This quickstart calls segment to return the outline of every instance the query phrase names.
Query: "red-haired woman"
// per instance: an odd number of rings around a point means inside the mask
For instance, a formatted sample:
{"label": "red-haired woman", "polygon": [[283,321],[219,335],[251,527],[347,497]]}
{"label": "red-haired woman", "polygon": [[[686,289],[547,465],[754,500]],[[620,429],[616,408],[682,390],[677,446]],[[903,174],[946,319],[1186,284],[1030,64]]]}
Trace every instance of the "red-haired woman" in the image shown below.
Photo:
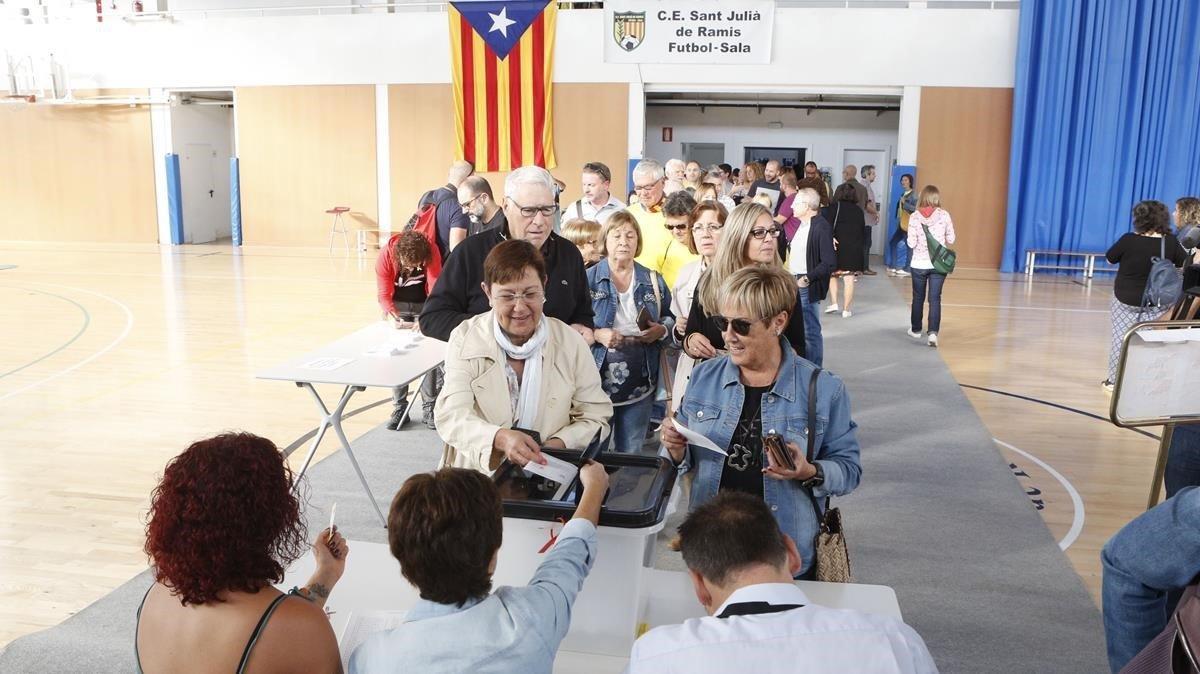
{"label": "red-haired woman", "polygon": [[230,433],[197,442],[169,463],[151,501],[145,549],[152,562],[156,583],[149,589],[138,611],[135,651],[138,672],[234,671],[255,674],[274,672],[341,672],[337,641],[323,610],[325,599],[343,572],[349,545],[336,531],[323,530],[312,545],[317,569],[305,588],[284,594],[271,585],[283,579],[285,569],[307,549],[299,504],[291,485],[291,473],[273,442],[248,433]]}
{"label": "red-haired woman", "polygon": [[[382,246],[376,264],[377,300],[385,318],[399,329],[417,329],[417,319],[436,281],[435,269],[429,269],[433,256],[433,247],[423,234],[410,228],[391,236],[386,245]],[[388,430],[396,430],[405,422],[404,413],[408,407],[407,400],[408,387],[393,388],[393,412],[387,424]],[[421,385],[422,397],[428,409],[441,387],[440,366],[426,376]]]}

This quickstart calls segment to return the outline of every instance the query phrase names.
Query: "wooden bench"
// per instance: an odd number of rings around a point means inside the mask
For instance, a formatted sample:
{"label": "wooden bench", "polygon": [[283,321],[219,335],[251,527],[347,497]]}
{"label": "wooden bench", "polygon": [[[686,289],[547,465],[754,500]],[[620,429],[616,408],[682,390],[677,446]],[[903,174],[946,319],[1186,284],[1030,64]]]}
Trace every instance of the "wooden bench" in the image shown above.
{"label": "wooden bench", "polygon": [[[1040,249],[1026,249],[1026,261],[1025,274],[1032,276],[1036,269],[1051,270],[1071,270],[1082,271],[1085,278],[1093,278],[1095,271],[1108,272],[1116,271],[1115,267],[1096,267],[1096,258],[1105,259],[1105,252],[1081,252]],[[1082,258],[1082,265],[1046,264],[1037,264],[1037,256],[1052,257],[1077,257]]]}
{"label": "wooden bench", "polygon": [[377,249],[380,247],[384,238],[386,233],[377,228],[360,228],[356,230],[356,236],[357,248],[360,253],[368,251],[369,245]]}

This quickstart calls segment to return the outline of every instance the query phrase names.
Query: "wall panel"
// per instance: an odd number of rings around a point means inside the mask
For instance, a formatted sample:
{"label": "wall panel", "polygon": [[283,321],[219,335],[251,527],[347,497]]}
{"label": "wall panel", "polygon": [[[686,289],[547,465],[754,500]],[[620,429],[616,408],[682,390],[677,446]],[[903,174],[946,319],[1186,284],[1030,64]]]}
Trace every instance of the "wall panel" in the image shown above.
{"label": "wall panel", "polygon": [[[153,155],[151,144],[150,114],[148,107],[108,106],[60,106],[13,104],[0,106],[0,202],[5,210],[0,220],[0,239],[65,241],[134,242],[153,243],[157,241]],[[77,98],[99,95],[146,95],[145,91],[108,91],[76,91]]]}
{"label": "wall panel", "polygon": [[[455,138],[453,99],[450,85],[390,85],[389,94],[391,183],[393,204],[393,230],[401,227],[411,215],[421,194],[428,189],[444,184],[446,170],[453,159]],[[628,84],[622,83],[581,84],[555,83],[554,88],[554,132],[557,167],[551,172],[568,185],[561,199],[563,208],[580,196],[580,169],[586,161],[602,161],[613,170],[613,192],[623,200],[626,170]],[[501,202],[505,173],[482,173],[491,184],[497,200]]]}
{"label": "wall panel", "polygon": [[946,88],[926,87],[921,90],[920,122],[917,158],[918,181],[921,185],[932,184],[939,186],[943,204],[953,217],[958,241],[955,246],[960,265],[998,269],[1003,246],[1006,217],[1013,90],[1006,88]]}
{"label": "wall panel", "polygon": [[354,245],[353,227],[374,228],[378,226],[374,87],[369,85],[253,87],[237,89],[236,108],[244,236],[247,244],[292,245],[325,245],[333,218],[323,212],[335,206],[350,206],[350,244]]}

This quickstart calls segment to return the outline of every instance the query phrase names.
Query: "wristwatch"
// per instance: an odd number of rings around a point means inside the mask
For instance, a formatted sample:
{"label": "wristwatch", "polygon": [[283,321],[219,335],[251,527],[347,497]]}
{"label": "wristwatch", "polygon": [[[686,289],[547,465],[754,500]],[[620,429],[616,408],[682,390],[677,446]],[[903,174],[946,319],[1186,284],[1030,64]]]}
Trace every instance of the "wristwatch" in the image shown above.
{"label": "wristwatch", "polygon": [[821,464],[815,461],[812,465],[814,466],[816,471],[814,475],[801,483],[803,487],[812,489],[823,485],[825,477]]}

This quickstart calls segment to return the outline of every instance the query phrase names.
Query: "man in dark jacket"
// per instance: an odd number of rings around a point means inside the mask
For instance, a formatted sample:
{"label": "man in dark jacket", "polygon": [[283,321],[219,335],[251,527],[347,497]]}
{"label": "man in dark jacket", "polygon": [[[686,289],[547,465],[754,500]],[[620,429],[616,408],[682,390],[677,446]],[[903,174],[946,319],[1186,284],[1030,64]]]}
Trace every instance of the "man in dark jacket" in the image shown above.
{"label": "man in dark jacket", "polygon": [[429,204],[437,204],[436,219],[438,234],[438,248],[444,261],[452,250],[467,237],[471,222],[458,199],[458,188],[474,172],[472,164],[465,161],[456,161],[451,166],[448,173],[446,185],[431,190],[422,195],[418,203],[418,210]]}
{"label": "man in dark jacket", "polygon": [[509,238],[528,240],[539,248],[546,260],[547,278],[544,314],[570,324],[590,345],[592,341],[593,311],[582,257],[576,246],[551,231],[555,212],[551,175],[541,167],[527,166],[515,170],[506,178],[504,208],[507,225],[468,237],[447,260],[420,317],[421,333],[446,341],[463,320],[490,310],[488,300],[482,289],[484,259],[495,245]]}
{"label": "man in dark jacket", "polygon": [[787,245],[788,270],[796,277],[800,295],[805,331],[806,358],[818,366],[823,363],[823,343],[820,320],[820,303],[827,297],[830,278],[837,266],[837,258],[833,243],[833,228],[818,212],[820,207],[820,197],[816,190],[805,187],[797,192],[792,205],[794,217],[801,221],[792,239]]}

